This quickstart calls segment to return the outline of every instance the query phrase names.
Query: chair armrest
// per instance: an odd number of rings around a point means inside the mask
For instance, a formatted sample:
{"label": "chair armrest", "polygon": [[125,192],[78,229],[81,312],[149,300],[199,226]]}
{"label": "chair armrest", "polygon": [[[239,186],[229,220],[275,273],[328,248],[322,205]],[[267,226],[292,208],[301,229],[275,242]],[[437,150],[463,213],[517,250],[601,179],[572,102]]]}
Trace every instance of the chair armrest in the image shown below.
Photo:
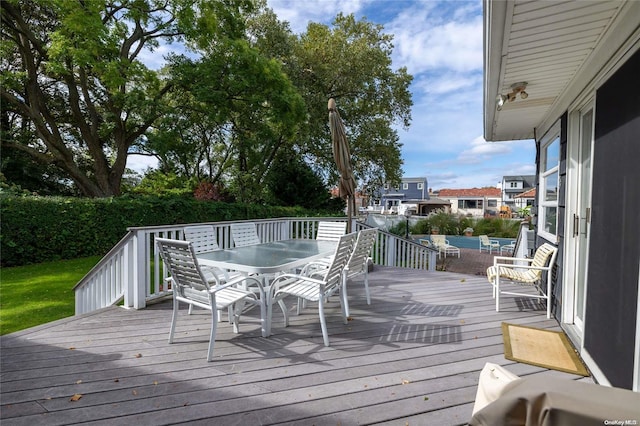
{"label": "chair armrest", "polygon": [[506,264],[499,264],[495,266],[497,266],[504,267],[502,268],[518,269],[522,269],[541,270],[546,271],[550,269],[552,267],[548,266],[538,266],[526,265]]}
{"label": "chair armrest", "polygon": [[262,283],[260,280],[253,276],[240,276],[221,285],[217,285],[209,290],[214,293],[228,287],[234,286],[242,282],[247,281],[254,281],[258,286],[261,292],[264,291]]}
{"label": "chair armrest", "polygon": [[[511,262],[515,262],[517,261],[530,263],[534,260],[531,258],[519,258],[503,256],[496,256],[492,259],[494,259],[494,266],[500,265],[503,266],[521,266],[522,268],[522,265],[516,265]],[[503,263],[499,262],[500,260],[507,261],[509,261],[509,263]]]}

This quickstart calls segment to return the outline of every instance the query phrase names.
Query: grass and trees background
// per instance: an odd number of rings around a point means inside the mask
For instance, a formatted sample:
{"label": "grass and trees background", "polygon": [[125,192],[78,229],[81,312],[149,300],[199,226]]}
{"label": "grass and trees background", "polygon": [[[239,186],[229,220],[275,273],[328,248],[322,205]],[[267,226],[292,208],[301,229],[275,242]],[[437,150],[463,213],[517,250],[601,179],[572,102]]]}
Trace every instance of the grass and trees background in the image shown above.
{"label": "grass and trees background", "polygon": [[[403,171],[397,129],[411,126],[411,77],[405,68],[392,69],[393,36],[383,32],[384,27],[350,15],[336,15],[332,26],[311,22],[303,33],[297,35],[268,8],[265,0],[112,0],[73,1],[5,0],[1,2],[0,137],[0,199],[1,229],[0,330],[2,334],[73,314],[73,285],[125,234],[127,227],[253,218],[342,214],[345,203],[328,195],[338,176],[332,153],[326,101],[334,97],[346,126],[356,180],[369,196],[385,183],[399,183]],[[437,216],[421,227],[439,226],[443,234],[465,227],[461,220]],[[141,172],[126,168],[130,155],[152,156],[158,165]]]}

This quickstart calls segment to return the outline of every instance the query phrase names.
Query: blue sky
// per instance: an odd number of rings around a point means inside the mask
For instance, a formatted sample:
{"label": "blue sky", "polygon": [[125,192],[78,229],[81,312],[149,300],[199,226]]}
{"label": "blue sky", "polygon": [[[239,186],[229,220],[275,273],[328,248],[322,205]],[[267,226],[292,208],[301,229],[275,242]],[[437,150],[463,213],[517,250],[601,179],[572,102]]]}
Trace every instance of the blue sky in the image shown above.
{"label": "blue sky", "polygon": [[[402,145],[403,177],[427,177],[429,186],[434,189],[494,186],[506,175],[535,175],[535,146],[533,140],[486,143],[483,138],[483,71],[483,47],[482,4],[480,0],[467,1],[457,0],[266,0],[281,20],[288,21],[292,30],[297,33],[303,32],[310,21],[329,25],[340,11],[345,14],[353,13],[358,19],[365,17],[368,21],[384,25],[384,31],[394,36],[393,69],[405,66],[414,78],[411,88],[413,98],[412,123],[408,131],[399,127],[398,132]],[[134,159],[128,166],[139,168]]]}
{"label": "blue sky", "polygon": [[430,0],[268,0],[268,4],[282,20],[288,21],[294,33],[304,31],[309,20],[330,25],[337,13],[343,12],[384,26],[384,31],[394,35],[393,69],[405,66],[414,77],[411,89],[413,97],[412,124],[409,130],[398,129],[402,146],[403,175],[407,177],[426,177],[430,187],[437,189],[494,186],[506,175],[535,174],[535,146],[532,140],[522,141],[486,143],[483,138],[482,84],[483,80],[483,45],[482,4],[480,0],[469,1],[455,0],[438,1]]}

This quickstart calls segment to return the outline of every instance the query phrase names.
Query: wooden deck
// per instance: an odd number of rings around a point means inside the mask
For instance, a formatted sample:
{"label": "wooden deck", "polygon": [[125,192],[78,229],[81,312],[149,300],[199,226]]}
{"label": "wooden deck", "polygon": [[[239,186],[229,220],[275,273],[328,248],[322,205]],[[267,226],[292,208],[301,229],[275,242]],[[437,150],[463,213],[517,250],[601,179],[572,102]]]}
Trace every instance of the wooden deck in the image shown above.
{"label": "wooden deck", "polygon": [[350,286],[351,320],[347,326],[342,324],[336,297],[327,311],[331,347],[324,348],[316,309],[309,307],[299,316],[292,316],[289,328],[283,328],[281,314],[274,317],[273,337],[261,338],[257,311],[244,315],[239,334],[234,336],[228,324],[220,324],[213,363],[205,362],[210,316],[205,310],[179,317],[177,343],[167,344],[171,302],[163,302],[138,311],[113,307],[1,337],[1,425],[55,425],[84,423],[112,425],[152,425],[183,423],[209,425],[256,425],[273,424],[332,425],[387,424],[391,425],[464,424],[470,419],[479,373],[486,361],[503,365],[517,375],[540,374],[580,379],[572,375],[508,361],[504,357],[500,325],[503,321],[559,330],[556,320],[547,320],[543,309],[532,307],[530,299],[501,298],[503,312],[496,313],[490,287],[485,277],[447,272],[429,272],[377,267],[370,277],[372,304],[367,307],[362,286],[357,281]]}

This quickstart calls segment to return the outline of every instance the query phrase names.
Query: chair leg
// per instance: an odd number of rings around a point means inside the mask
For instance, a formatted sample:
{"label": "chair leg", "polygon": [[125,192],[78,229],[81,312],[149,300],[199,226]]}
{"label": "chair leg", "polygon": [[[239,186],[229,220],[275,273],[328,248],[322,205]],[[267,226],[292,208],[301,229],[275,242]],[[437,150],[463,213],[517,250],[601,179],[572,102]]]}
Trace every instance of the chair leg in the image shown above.
{"label": "chair leg", "polygon": [[230,305],[228,311],[232,313],[232,322],[234,333],[239,333],[239,322],[240,316],[244,308],[245,303],[245,299],[242,299],[232,305]]}
{"label": "chair leg", "polygon": [[348,299],[347,286],[348,277],[343,272],[342,283],[342,287],[340,290],[340,302],[342,307],[343,305],[345,314],[347,317],[350,315]]}
{"label": "chair leg", "polygon": [[496,305],[496,312],[499,312],[500,296],[500,275],[498,274],[495,279],[496,280],[495,282],[496,284],[494,289],[495,293]]}
{"label": "chair leg", "polygon": [[547,290],[546,295],[547,315],[547,319],[551,319],[551,305],[550,300],[551,282],[550,277],[548,277],[547,280]]}
{"label": "chair leg", "polygon": [[319,301],[319,305],[318,307],[321,326],[323,337],[324,345],[328,347],[329,347],[329,342],[327,329],[326,320],[324,314],[324,298],[320,296]]}
{"label": "chair leg", "polygon": [[217,328],[217,324],[218,322],[215,307],[212,307],[211,324],[210,340],[209,343],[207,357],[207,362],[212,361],[213,357],[213,353]]}
{"label": "chair leg", "polygon": [[179,304],[174,295],[173,306],[173,310],[171,323],[170,328],[169,338],[168,341],[170,344],[173,343],[174,333],[176,325],[179,308]]}
{"label": "chair leg", "polygon": [[366,298],[367,304],[370,305],[371,303],[369,287],[368,278],[368,272],[369,271],[365,270],[364,277],[364,282]]}

